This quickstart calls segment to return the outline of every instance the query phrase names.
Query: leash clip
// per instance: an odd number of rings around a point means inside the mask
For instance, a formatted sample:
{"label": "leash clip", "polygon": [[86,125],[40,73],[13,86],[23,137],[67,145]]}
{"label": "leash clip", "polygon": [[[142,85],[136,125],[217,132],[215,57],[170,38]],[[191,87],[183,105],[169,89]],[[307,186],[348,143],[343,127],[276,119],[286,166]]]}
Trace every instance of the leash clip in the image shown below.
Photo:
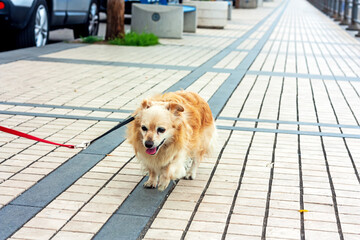
{"label": "leash clip", "polygon": [[78,144],[74,147],[76,148],[80,148],[85,149],[92,143],[89,141],[84,141],[80,144]]}

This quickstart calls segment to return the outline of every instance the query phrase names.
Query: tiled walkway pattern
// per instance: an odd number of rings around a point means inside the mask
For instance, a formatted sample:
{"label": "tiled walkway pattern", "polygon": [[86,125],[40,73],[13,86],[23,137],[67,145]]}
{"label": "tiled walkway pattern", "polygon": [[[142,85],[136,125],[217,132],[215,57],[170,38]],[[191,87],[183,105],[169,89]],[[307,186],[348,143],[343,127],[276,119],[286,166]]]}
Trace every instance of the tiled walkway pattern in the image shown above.
{"label": "tiled walkway pattern", "polygon": [[[95,138],[116,124],[115,120],[126,118],[144,97],[165,91],[192,74],[201,73],[186,89],[197,92],[210,102],[222,86],[231,86],[231,81],[240,82],[231,89],[217,120],[219,128],[218,148],[213,158],[206,159],[200,166],[197,179],[193,181],[181,180],[170,191],[155,214],[140,234],[145,239],[358,239],[360,235],[360,123],[360,43],[303,0],[264,2],[263,8],[233,11],[233,17],[224,30],[198,29],[196,34],[186,34],[182,40],[161,39],[162,45],[145,48],[121,47],[101,45],[86,45],[29,59],[0,65],[1,82],[0,97],[0,125],[8,127],[50,140],[72,144]],[[141,172],[130,145],[125,141],[46,205],[40,209],[20,228],[12,232],[10,239],[91,239],[100,235],[112,239],[103,226],[110,226],[111,217],[143,179]],[[14,204],[14,200],[71,158],[81,152],[37,143],[0,132],[0,205],[2,209]]]}

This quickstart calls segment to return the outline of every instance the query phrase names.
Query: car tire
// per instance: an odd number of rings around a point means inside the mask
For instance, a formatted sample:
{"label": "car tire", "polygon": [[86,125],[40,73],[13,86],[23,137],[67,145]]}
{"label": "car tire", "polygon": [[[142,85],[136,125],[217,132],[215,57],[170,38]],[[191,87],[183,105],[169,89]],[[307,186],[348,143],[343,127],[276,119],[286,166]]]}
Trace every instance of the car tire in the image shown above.
{"label": "car tire", "polygon": [[49,33],[49,17],[48,8],[45,0],[38,0],[35,6],[34,11],[31,16],[29,22],[26,27],[22,30],[18,31],[15,36],[16,47],[19,48],[37,46],[35,47],[40,47],[45,46],[48,41]]}
{"label": "car tire", "polygon": [[99,26],[99,8],[98,4],[96,0],[92,0],[90,4],[87,22],[84,24],[79,25],[75,26],[73,30],[74,32],[74,38],[76,39],[82,37],[92,36],[96,36],[98,34]]}

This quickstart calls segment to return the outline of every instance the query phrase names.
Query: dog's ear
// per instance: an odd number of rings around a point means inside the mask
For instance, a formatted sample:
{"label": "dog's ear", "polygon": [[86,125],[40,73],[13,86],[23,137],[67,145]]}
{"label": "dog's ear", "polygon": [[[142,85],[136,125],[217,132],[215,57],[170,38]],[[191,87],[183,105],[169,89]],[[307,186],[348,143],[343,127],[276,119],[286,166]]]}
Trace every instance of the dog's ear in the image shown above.
{"label": "dog's ear", "polygon": [[143,109],[148,109],[152,104],[150,100],[145,99],[141,102],[143,103],[141,104]]}
{"label": "dog's ear", "polygon": [[172,112],[177,116],[178,116],[180,112],[184,112],[184,107],[181,105],[180,104],[171,102],[171,104],[170,102],[167,106],[167,109]]}

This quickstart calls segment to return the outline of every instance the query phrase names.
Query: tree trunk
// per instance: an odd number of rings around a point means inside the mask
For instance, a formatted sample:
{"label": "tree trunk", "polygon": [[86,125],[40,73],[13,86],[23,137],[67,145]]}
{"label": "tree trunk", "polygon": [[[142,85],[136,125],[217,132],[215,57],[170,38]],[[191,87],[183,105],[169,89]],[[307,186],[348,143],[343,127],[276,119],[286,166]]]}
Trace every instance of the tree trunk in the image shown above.
{"label": "tree trunk", "polygon": [[108,0],[107,3],[107,20],[106,33],[105,40],[108,40],[113,39],[117,37],[123,38],[125,34],[124,21],[124,15],[125,5],[124,0]]}
{"label": "tree trunk", "polygon": [[240,8],[240,0],[235,0],[235,8]]}

